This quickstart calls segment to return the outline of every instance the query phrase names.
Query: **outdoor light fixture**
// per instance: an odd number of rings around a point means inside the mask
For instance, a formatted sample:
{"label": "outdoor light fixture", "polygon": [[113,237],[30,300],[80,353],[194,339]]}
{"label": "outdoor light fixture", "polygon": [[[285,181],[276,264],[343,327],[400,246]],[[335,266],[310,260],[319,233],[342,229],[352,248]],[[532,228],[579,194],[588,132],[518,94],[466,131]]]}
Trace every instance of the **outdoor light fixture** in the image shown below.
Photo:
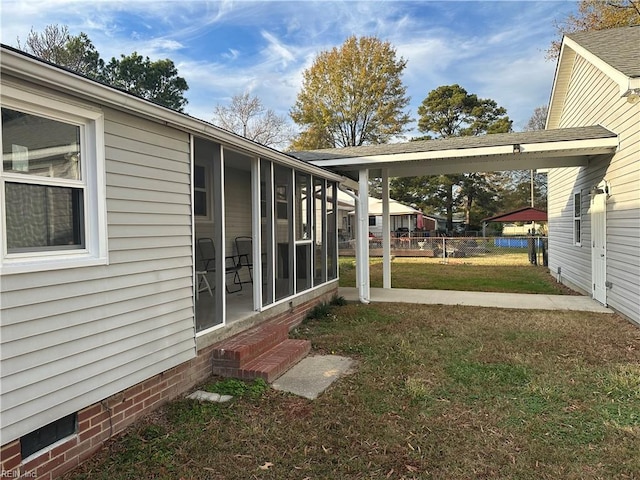
{"label": "outdoor light fixture", "polygon": [[521,148],[520,144],[514,144],[513,147],[513,153],[521,153]]}
{"label": "outdoor light fixture", "polygon": [[628,90],[622,96],[627,98],[627,102],[632,104],[637,103],[640,99],[640,88],[632,88]]}
{"label": "outdoor light fixture", "polygon": [[604,184],[600,185],[595,185],[591,188],[589,192],[591,196],[593,196],[601,194],[605,194],[610,195],[610,190],[609,185],[605,180]]}

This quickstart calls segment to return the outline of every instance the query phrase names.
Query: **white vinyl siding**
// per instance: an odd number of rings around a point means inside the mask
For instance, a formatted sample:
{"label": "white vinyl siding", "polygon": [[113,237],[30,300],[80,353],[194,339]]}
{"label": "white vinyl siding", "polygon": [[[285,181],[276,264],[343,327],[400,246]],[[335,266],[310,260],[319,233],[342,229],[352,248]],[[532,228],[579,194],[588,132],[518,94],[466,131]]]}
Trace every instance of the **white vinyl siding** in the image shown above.
{"label": "white vinyl siding", "polygon": [[190,161],[189,135],[169,127],[111,110],[105,110],[107,225],[110,265],[10,275],[2,278],[2,440],[4,444],[54,420],[83,408],[195,357],[192,275]]}
{"label": "white vinyl siding", "polygon": [[[606,179],[611,190],[607,202],[606,225],[607,281],[610,286],[607,291],[607,304],[635,321],[640,322],[640,248],[640,128],[638,120],[640,116],[640,103],[631,104],[621,97],[618,84],[581,57],[577,56],[573,68],[558,124],[559,128],[593,125],[599,124],[618,134],[620,142],[619,150],[611,160],[592,162],[588,167],[580,168],[551,169],[549,173],[549,260],[551,273],[555,275],[561,267],[561,277],[587,292],[591,292],[590,221],[587,210],[589,203],[589,190]],[[574,191],[581,191],[583,199],[582,234],[582,249],[573,245],[571,236],[573,216],[571,209],[572,195]]]}

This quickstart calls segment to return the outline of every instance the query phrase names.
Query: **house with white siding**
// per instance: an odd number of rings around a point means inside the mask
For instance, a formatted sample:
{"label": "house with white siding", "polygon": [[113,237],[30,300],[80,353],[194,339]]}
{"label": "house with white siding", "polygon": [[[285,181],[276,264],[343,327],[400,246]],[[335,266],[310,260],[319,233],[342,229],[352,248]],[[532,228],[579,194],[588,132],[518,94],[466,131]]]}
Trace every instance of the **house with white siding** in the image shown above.
{"label": "house with white siding", "polygon": [[201,121],[91,80],[2,45],[0,82],[2,162],[0,169],[0,427],[2,476],[16,477],[19,473],[51,479],[76,465],[137,418],[216,373],[244,376],[251,361],[251,373],[272,380],[291,364],[269,365],[257,354],[234,363],[224,355],[234,350],[223,342],[245,343],[257,337],[264,352],[286,351],[290,363],[309,352],[309,343],[288,339],[288,332],[317,302],[329,300],[337,291],[337,246],[336,201],[339,175],[293,158]]}
{"label": "house with white siding", "polygon": [[640,26],[571,34],[564,39],[553,85],[546,128],[555,129],[600,125],[617,134],[619,145],[613,156],[593,159],[585,166],[553,169],[548,170],[549,268],[558,280],[612,308],[640,324]]}

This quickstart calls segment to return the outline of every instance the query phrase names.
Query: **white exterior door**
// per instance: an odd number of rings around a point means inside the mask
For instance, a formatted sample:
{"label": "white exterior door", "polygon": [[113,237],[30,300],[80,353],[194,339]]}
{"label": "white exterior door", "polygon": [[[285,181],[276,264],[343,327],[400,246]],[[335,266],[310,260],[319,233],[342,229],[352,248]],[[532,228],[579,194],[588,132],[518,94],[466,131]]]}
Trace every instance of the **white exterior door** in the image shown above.
{"label": "white exterior door", "polygon": [[590,208],[591,235],[592,255],[592,294],[593,298],[604,305],[607,305],[606,290],[606,193],[591,195]]}

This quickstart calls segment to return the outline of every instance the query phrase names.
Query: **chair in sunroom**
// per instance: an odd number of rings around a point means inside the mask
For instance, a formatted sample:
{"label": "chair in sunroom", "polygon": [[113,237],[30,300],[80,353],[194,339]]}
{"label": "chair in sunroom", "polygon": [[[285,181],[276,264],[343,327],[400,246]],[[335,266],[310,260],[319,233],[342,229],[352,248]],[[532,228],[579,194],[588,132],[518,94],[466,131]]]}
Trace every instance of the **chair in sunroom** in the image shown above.
{"label": "chair in sunroom", "polygon": [[[198,238],[198,252],[206,273],[215,272],[215,246],[213,240],[210,238]],[[235,293],[242,290],[242,283],[239,274],[239,272],[242,267],[237,256],[225,256],[225,276],[233,274],[233,284],[239,286],[239,288],[234,290],[229,289],[229,284],[225,281],[225,286],[227,293]]]}
{"label": "chair in sunroom", "polygon": [[237,254],[241,268],[247,268],[249,273],[249,281],[241,283],[253,283],[253,256],[252,237],[248,236],[240,236],[235,238],[235,241]]}

